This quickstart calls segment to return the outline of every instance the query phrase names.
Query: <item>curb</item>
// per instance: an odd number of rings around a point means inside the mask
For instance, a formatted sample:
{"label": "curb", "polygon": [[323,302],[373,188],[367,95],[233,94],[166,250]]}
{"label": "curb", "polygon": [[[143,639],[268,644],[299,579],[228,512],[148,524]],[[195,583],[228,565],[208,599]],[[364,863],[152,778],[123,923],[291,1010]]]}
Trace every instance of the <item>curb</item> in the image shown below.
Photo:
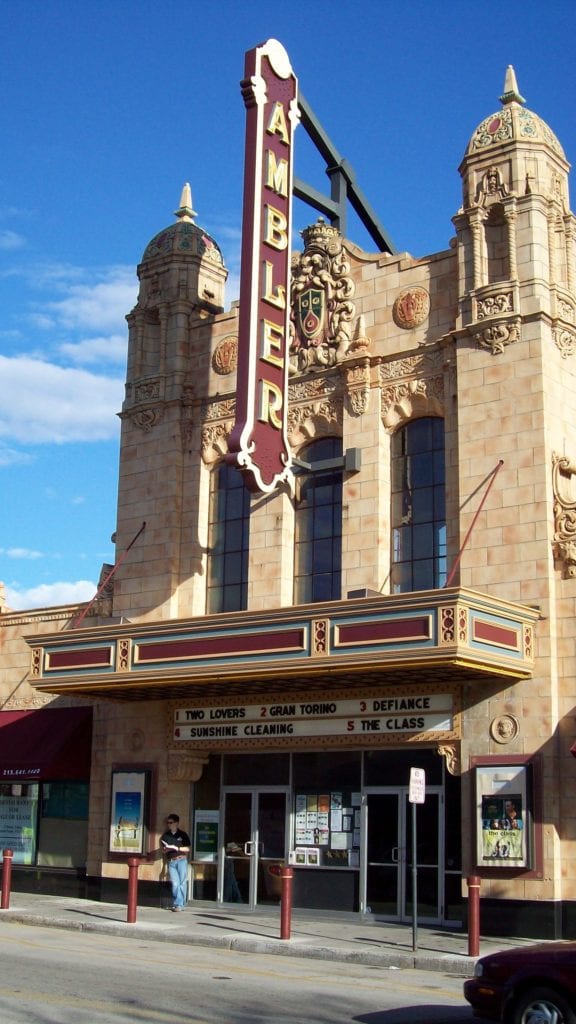
{"label": "curb", "polygon": [[273,955],[362,965],[390,970],[415,970],[448,973],[465,978],[473,974],[475,959],[452,954],[440,955],[429,955],[417,952],[403,953],[388,951],[381,952],[352,950],[340,947],[322,946],[308,944],[306,938],[276,939],[260,939],[248,936],[219,936],[201,935],[151,928],[146,924],[119,922],[72,921],[68,918],[46,917],[36,914],[2,909],[0,919],[11,923],[97,934],[127,937],[137,935],[138,939],[184,945],[224,949],[228,951],[264,955]]}

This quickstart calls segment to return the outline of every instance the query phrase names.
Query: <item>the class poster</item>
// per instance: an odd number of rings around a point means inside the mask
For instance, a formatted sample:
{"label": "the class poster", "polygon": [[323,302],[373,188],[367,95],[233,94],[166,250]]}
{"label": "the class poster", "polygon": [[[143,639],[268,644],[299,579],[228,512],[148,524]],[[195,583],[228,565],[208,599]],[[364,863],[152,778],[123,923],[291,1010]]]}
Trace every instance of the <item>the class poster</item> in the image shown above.
{"label": "the class poster", "polygon": [[480,867],[528,867],[527,789],[526,770],[523,766],[496,768],[480,767],[476,769],[478,828],[477,860]]}

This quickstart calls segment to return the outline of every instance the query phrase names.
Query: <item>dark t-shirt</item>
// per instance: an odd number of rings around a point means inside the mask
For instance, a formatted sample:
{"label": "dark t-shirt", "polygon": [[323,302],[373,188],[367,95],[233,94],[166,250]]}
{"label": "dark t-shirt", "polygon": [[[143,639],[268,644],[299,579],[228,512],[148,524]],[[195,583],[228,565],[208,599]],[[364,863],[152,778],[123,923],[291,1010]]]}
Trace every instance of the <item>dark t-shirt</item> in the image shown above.
{"label": "dark t-shirt", "polygon": [[[168,859],[172,859],[180,855],[179,851],[181,847],[191,847],[190,838],[186,832],[178,828],[174,834],[169,829],[161,836],[160,843],[165,855]],[[163,844],[175,846],[179,848],[178,850],[166,849]]]}

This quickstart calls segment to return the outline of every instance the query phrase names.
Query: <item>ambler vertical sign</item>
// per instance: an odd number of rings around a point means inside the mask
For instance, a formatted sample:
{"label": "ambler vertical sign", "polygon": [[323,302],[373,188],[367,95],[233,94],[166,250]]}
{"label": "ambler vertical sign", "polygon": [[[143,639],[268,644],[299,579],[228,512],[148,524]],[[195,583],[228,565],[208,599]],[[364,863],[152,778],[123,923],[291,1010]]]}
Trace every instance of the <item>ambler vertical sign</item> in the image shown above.
{"label": "ambler vertical sign", "polygon": [[236,422],[230,438],[228,459],[244,473],[247,486],[254,491],[271,492],[282,482],[292,483],[292,462],[287,437],[290,247],[291,239],[293,160],[293,135],[298,122],[297,81],[284,47],[277,40],[271,39],[245,54],[245,79],[240,83],[247,111],[239,324]]}

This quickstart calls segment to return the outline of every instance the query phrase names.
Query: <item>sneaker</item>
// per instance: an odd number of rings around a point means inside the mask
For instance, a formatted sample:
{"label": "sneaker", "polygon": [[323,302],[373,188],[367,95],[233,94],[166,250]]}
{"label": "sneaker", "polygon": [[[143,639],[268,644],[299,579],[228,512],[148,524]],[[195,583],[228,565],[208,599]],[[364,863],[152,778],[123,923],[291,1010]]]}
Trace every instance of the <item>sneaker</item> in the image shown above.
{"label": "sneaker", "polygon": [[171,908],[173,912],[179,912],[183,910],[184,908],[180,906],[174,906]]}

